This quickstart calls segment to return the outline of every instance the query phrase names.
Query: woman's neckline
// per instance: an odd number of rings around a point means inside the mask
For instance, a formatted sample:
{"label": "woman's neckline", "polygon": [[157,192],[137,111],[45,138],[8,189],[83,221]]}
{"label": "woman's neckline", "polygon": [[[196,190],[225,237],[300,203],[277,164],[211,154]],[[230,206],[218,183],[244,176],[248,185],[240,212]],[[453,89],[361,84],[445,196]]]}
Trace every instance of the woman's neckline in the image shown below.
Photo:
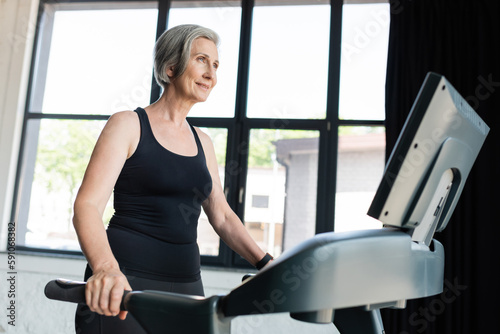
{"label": "woman's neckline", "polygon": [[200,152],[199,146],[198,144],[197,135],[193,132],[197,131],[188,123],[189,126],[192,134],[195,140],[197,150],[196,154],[192,155],[186,155],[178,153],[175,152],[162,145],[157,139],[153,131],[149,117],[149,116],[144,108],[140,108],[144,113],[146,117],[146,120],[150,130],[155,142],[162,148],[169,153],[180,157],[189,158],[194,158],[198,156]]}

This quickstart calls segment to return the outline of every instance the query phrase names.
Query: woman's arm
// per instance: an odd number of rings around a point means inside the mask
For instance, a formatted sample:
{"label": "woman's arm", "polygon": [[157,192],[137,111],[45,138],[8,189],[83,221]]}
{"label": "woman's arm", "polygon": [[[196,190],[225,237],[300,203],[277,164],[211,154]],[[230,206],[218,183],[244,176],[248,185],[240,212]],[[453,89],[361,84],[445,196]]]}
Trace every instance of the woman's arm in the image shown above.
{"label": "woman's arm", "polygon": [[230,207],[225,197],[221,183],[218,170],[218,166],[213,145],[209,137],[201,131],[197,131],[203,144],[203,148],[206,156],[207,164],[212,180],[213,185],[211,194],[203,203],[204,210],[212,226],[217,233],[227,245],[254,266],[266,255],[252,238],[239,218]]}
{"label": "woman's arm", "polygon": [[[91,157],[75,201],[73,222],[83,252],[93,272],[93,276],[87,281],[86,296],[87,304],[92,311],[107,315],[117,315],[120,311],[119,307],[124,289],[131,290],[126,278],[121,272],[117,262],[113,255],[108,242],[102,218],[105,207],[109,199],[115,183],[126,160],[136,148],[140,132],[139,123],[135,112],[129,111],[115,114],[110,117],[97,142]],[[124,318],[126,314],[122,312],[119,317]]]}

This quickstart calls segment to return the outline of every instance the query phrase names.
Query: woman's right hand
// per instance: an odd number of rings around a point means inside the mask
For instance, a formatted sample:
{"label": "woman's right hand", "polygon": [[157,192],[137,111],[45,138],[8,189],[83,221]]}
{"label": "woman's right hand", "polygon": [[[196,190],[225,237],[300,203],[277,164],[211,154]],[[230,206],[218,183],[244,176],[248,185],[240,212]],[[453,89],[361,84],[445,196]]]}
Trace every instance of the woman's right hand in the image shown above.
{"label": "woman's right hand", "polygon": [[120,305],[122,301],[123,294],[125,290],[131,291],[132,289],[127,279],[120,269],[115,267],[110,268],[96,269],[93,275],[87,281],[85,294],[86,296],[86,302],[90,309],[92,311],[102,315],[111,316],[119,315],[120,320],[126,319],[127,311],[120,311]]}

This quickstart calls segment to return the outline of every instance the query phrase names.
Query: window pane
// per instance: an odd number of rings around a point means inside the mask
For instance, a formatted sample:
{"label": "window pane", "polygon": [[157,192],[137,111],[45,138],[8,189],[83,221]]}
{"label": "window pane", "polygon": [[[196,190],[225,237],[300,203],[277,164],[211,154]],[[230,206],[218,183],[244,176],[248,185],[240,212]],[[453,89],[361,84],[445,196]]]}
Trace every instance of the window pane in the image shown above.
{"label": "window pane", "polygon": [[[75,197],[80,185],[93,148],[105,121],[59,120],[43,119],[45,120],[29,120],[25,145],[23,180],[21,188],[21,209],[19,215],[18,241],[20,245],[44,248],[76,250],[80,249],[72,224],[72,210]],[[109,202],[103,218],[106,225],[114,211]]]}
{"label": "window pane", "polygon": [[253,129],[250,134],[249,162],[245,193],[245,215],[244,219],[246,228],[262,249],[276,256],[280,255],[283,250],[291,247],[315,235],[316,213],[316,200],[318,157],[318,131]]}
{"label": "window pane", "polygon": [[[145,106],[149,104],[152,78],[152,54],[156,35],[157,9],[148,8],[144,9],[98,10],[58,10],[53,14],[46,12],[43,23],[48,26],[53,22],[53,29],[41,29],[47,33],[41,37],[33,96],[29,111],[49,113],[88,114],[111,114],[118,111],[134,109],[138,106]],[[46,5],[46,10],[50,9],[52,5]]]}
{"label": "window pane", "polygon": [[330,5],[282,6],[264,6],[269,1],[256,1],[256,6],[253,13],[253,21],[250,62],[250,71],[247,113],[249,117],[276,118],[298,118],[303,119],[324,118],[326,114],[326,108],[330,15]]}
{"label": "window pane", "polygon": [[385,132],[383,127],[339,127],[339,134],[336,201],[335,212],[335,231],[340,231],[375,228],[381,227],[381,223],[366,214],[383,174],[385,154]]}
{"label": "window pane", "polygon": [[[220,239],[211,226],[205,213],[202,211],[198,224],[198,243],[201,255],[217,256],[219,253],[219,249]],[[227,129],[217,128],[201,128],[202,131],[209,135],[214,145],[217,160],[219,168],[219,176],[221,180],[221,185],[224,186],[225,176],[225,165],[227,141]]]}
{"label": "window pane", "polygon": [[219,34],[220,38],[219,55],[220,66],[217,71],[217,84],[206,102],[196,104],[190,112],[189,116],[202,117],[233,117],[235,106],[237,73],[241,14],[240,1],[172,1],[172,8],[169,14],[169,28],[175,26],[182,24],[197,24],[212,29]]}
{"label": "window pane", "polygon": [[390,17],[390,7],[388,3],[380,3],[378,4],[351,4],[343,6],[342,40],[339,115],[340,119],[356,119],[379,120],[385,119],[385,83]]}

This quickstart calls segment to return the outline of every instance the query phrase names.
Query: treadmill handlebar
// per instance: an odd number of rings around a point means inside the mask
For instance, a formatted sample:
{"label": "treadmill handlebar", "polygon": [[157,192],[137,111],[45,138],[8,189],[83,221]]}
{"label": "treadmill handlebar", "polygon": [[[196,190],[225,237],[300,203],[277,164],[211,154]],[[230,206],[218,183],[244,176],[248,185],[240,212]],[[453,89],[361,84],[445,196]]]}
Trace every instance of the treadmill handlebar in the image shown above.
{"label": "treadmill handlebar", "polygon": [[[85,296],[85,292],[86,284],[85,282],[68,280],[69,279],[57,278],[59,279],[52,280],[47,283],[44,290],[45,296],[50,299],[61,301],[76,303],[86,303]],[[121,310],[126,310],[124,302],[123,302],[130,291],[124,291],[124,293],[120,307]]]}

